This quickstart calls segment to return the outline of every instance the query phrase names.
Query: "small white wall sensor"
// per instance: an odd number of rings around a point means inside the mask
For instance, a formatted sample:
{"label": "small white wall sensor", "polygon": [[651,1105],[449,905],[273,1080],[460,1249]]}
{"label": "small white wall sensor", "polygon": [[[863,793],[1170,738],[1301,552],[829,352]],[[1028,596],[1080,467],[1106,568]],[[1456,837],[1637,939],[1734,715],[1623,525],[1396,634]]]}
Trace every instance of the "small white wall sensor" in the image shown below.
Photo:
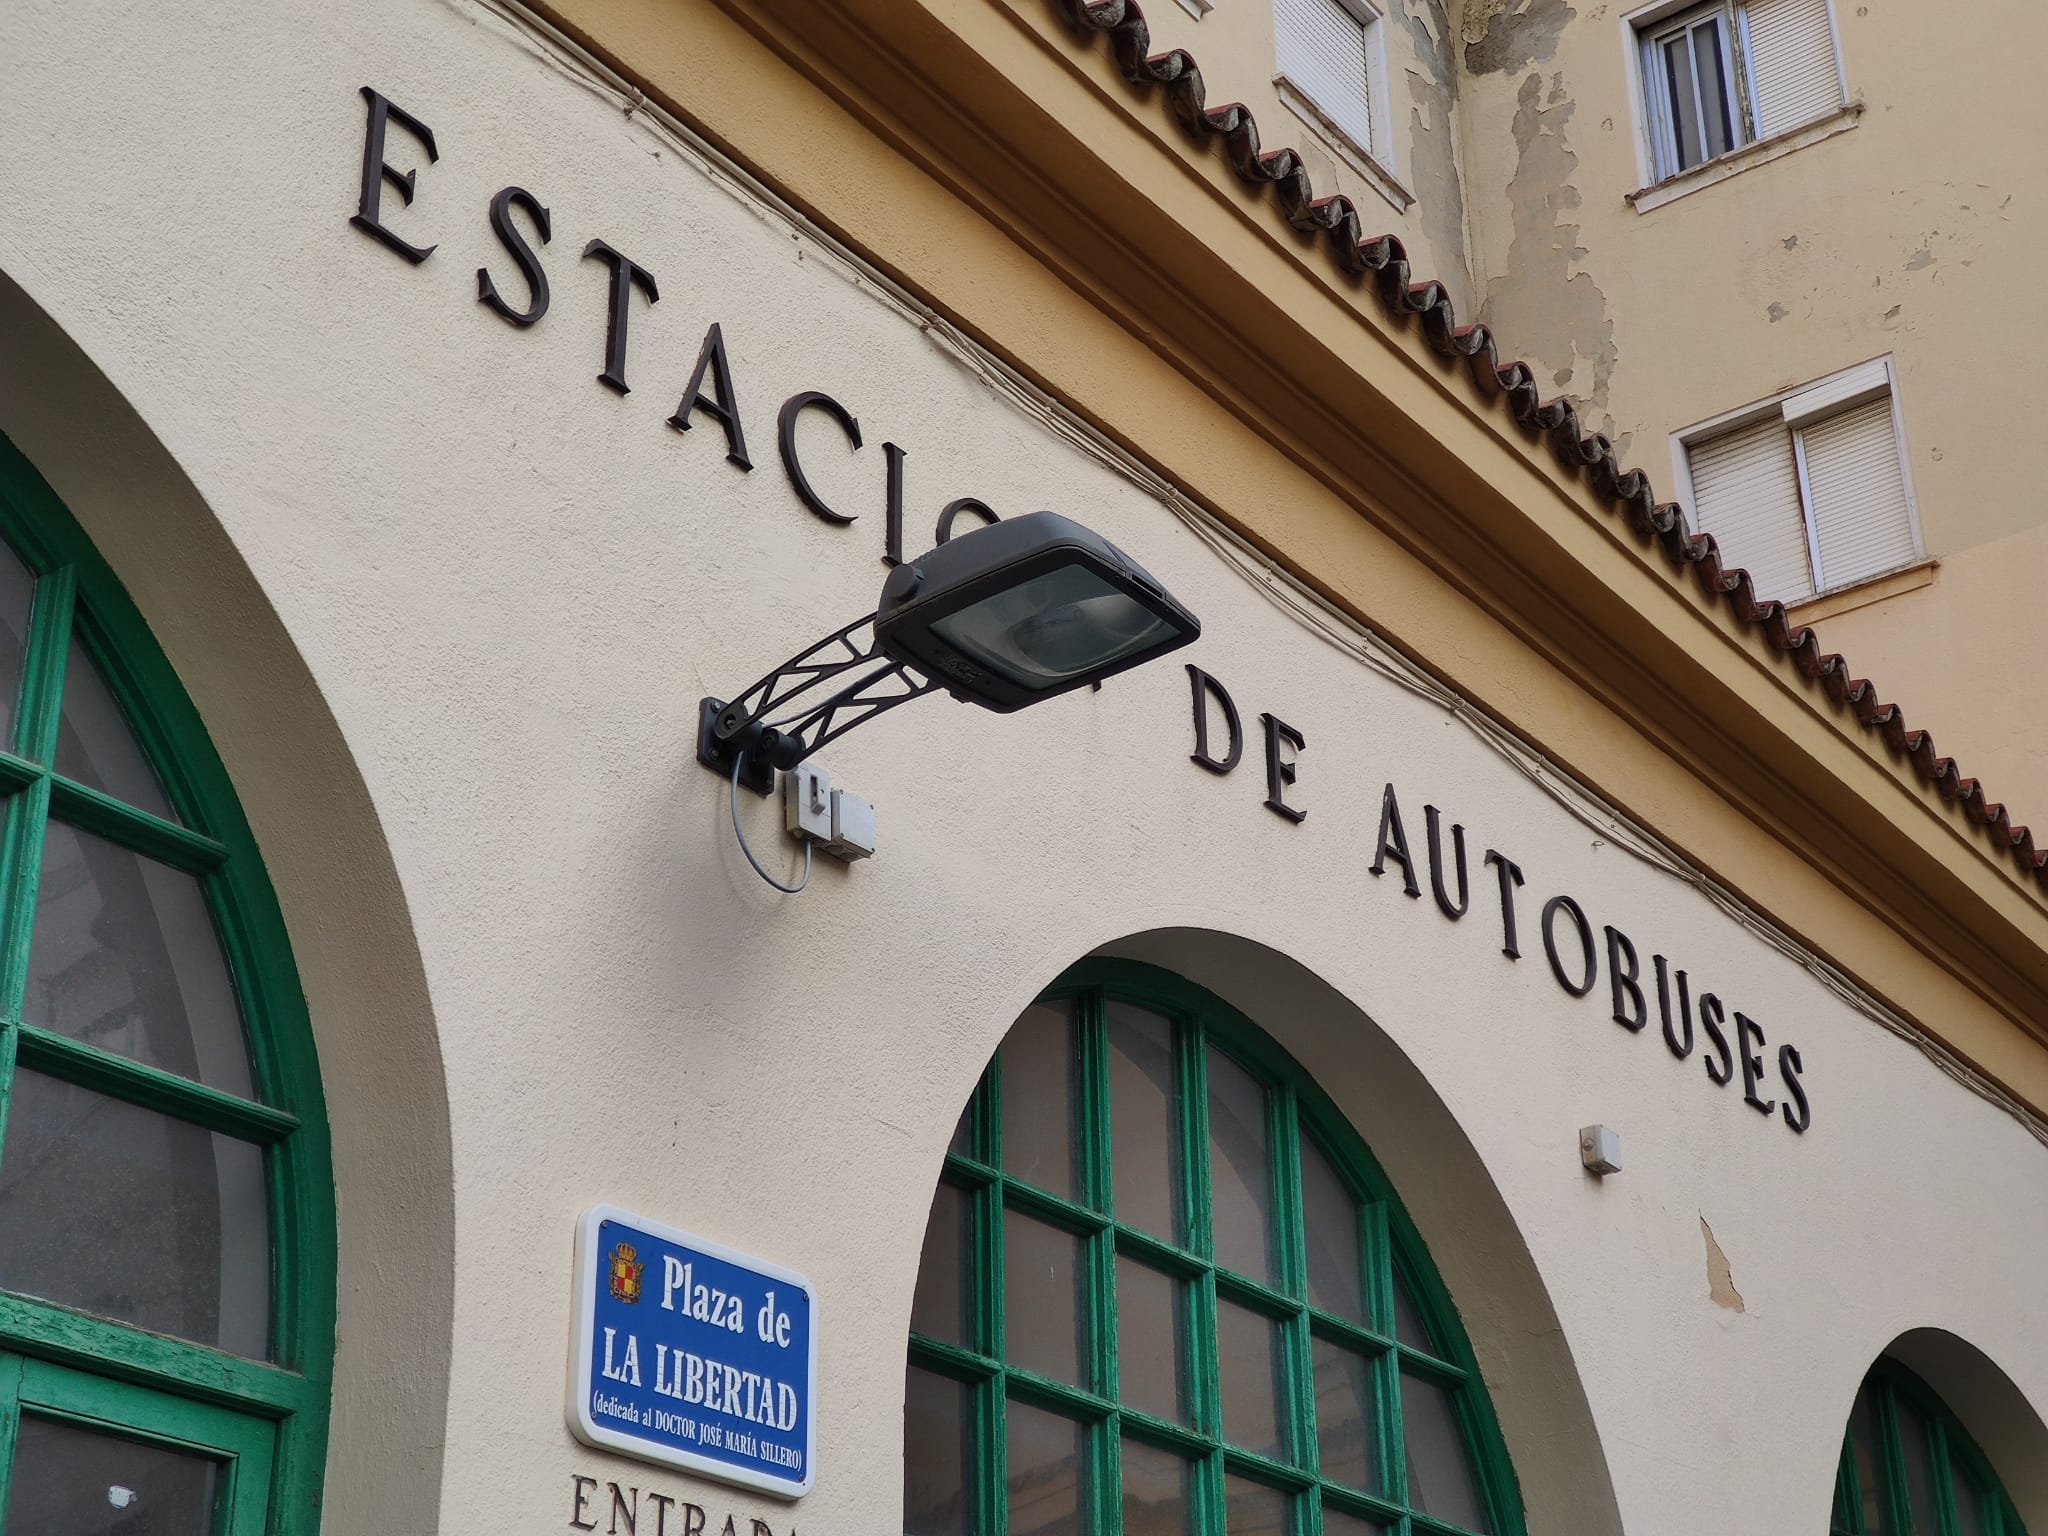
{"label": "small white wall sensor", "polygon": [[830,792],[830,836],[824,851],[843,860],[863,859],[873,855],[876,847],[876,816],[872,804],[845,790],[835,789]]}
{"label": "small white wall sensor", "polygon": [[1605,1176],[1620,1171],[1622,1165],[1618,1133],[1602,1124],[1583,1127],[1579,1132],[1579,1145],[1583,1166],[1596,1175]]}

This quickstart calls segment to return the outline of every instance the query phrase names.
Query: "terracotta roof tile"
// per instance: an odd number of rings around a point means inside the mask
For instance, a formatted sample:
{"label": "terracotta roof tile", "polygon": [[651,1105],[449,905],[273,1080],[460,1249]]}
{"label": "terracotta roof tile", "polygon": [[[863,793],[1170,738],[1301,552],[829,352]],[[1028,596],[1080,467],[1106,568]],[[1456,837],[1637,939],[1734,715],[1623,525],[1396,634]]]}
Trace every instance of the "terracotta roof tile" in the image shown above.
{"label": "terracotta roof tile", "polygon": [[1192,133],[1220,140],[1231,166],[1248,183],[1271,185],[1283,216],[1295,229],[1323,233],[1339,267],[1368,283],[1386,310],[1397,317],[1417,320],[1431,345],[1445,355],[1463,358],[1482,392],[1502,397],[1513,419],[1528,432],[1546,438],[1562,465],[1584,476],[1620,513],[1634,532],[1675,566],[1689,566],[1704,593],[1722,599],[1736,619],[1757,629],[1800,670],[1949,800],[1959,802],[1966,815],[2048,892],[2048,850],[2037,850],[2028,827],[2013,825],[2004,804],[1989,801],[1977,779],[1963,776],[1952,758],[1937,755],[1930,732],[1909,728],[1896,704],[1881,703],[1871,682],[1853,677],[1840,654],[1823,654],[1813,628],[1791,626],[1781,602],[1757,599],[1748,571],[1724,565],[1712,535],[1692,533],[1679,504],[1658,501],[1645,473],[1621,467],[1606,435],[1584,432],[1575,407],[1566,399],[1542,400],[1533,369],[1525,361],[1501,361],[1496,338],[1485,325],[1458,325],[1448,293],[1434,280],[1415,281],[1399,237],[1365,234],[1354,205],[1345,195],[1317,197],[1299,155],[1292,149],[1263,150],[1254,116],[1240,102],[1209,108],[1200,67],[1185,49],[1151,53],[1149,29],[1137,0],[1052,0],[1078,30],[1106,36],[1119,70],[1133,86],[1161,89],[1174,116]]}

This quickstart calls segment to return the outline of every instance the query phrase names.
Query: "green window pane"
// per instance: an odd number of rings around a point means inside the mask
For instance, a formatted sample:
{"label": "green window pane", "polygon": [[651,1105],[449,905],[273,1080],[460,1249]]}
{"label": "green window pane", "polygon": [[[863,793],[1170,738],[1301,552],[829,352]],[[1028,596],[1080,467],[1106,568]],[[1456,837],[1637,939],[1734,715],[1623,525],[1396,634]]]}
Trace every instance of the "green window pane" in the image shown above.
{"label": "green window pane", "polygon": [[1283,1455],[1280,1372],[1280,1331],[1277,1323],[1263,1315],[1219,1298],[1217,1305],[1217,1349],[1224,1438],[1233,1445],[1276,1459]]}
{"label": "green window pane", "polygon": [[243,1024],[225,958],[197,878],[54,819],[48,823],[36,900],[24,1018],[27,1022],[245,1098],[254,1096]]}
{"label": "green window pane", "polygon": [[1214,1254],[1217,1264],[1268,1285],[1277,1284],[1272,1259],[1272,1196],[1264,1088],[1230,1058],[1212,1048],[1207,1053],[1209,1088],[1209,1141]]}
{"label": "green window pane", "polygon": [[1012,1399],[1006,1410],[1008,1536],[1083,1536],[1084,1491],[1083,1484],[1084,1427],[1080,1424]]}
{"label": "green window pane", "polygon": [[1184,1377],[1186,1326],[1186,1284],[1121,1254],[1116,1261],[1116,1320],[1120,1399],[1126,1405],[1174,1422],[1188,1423],[1189,1407]]}
{"label": "green window pane", "polygon": [[1123,1536],[1192,1536],[1193,1463],[1180,1456],[1128,1438],[1123,1442],[1121,1462]]}
{"label": "green window pane", "polygon": [[1915,1536],[1937,1536],[1937,1513],[1930,1427],[1925,1419],[1899,1395],[1894,1396],[1901,1455],[1911,1513],[1911,1529]]}
{"label": "green window pane", "polygon": [[54,765],[55,772],[165,820],[175,819],[157,776],[111,690],[75,635],[68,652]]}
{"label": "green window pane", "polygon": [[972,1199],[966,1190],[942,1182],[936,1189],[929,1216],[913,1302],[911,1331],[947,1343],[968,1345],[972,1279],[969,1245]]}
{"label": "green window pane", "polygon": [[1075,1049],[1073,1012],[1070,1003],[1036,1004],[1021,1017],[1000,1047],[1002,1162],[1005,1173],[1063,1198],[1077,1199],[1075,1144],[1078,1097],[1074,1090]]}
{"label": "green window pane", "polygon": [[1858,1496],[1863,1536],[1889,1536],[1890,1529],[1885,1498],[1885,1476],[1877,1411],[1877,1387],[1874,1381],[1866,1380],[1858,1393],[1852,1412],[1851,1428],[1858,1483]]}
{"label": "green window pane", "polygon": [[10,741],[19,699],[25,639],[35,584],[33,576],[10,550],[0,544],[0,741]]}
{"label": "green window pane", "polygon": [[1331,1341],[1316,1336],[1311,1347],[1315,1397],[1315,1419],[1322,1478],[1367,1492],[1379,1492],[1376,1446],[1376,1421],[1373,1404],[1373,1368],[1370,1359]]}
{"label": "green window pane", "polygon": [[1323,1515],[1323,1536],[1388,1536],[1389,1527],[1379,1522],[1334,1509],[1325,1504]]}
{"label": "green window pane", "polygon": [[198,1536],[214,1530],[218,1461],[210,1458],[172,1450],[25,1413],[19,1426],[10,1492],[1,1528],[15,1536]]}
{"label": "green window pane", "polygon": [[1363,1326],[1366,1321],[1358,1228],[1358,1204],[1331,1161],[1312,1137],[1303,1134],[1299,1140],[1303,1229],[1309,1304]]}
{"label": "green window pane", "polygon": [[905,1502],[904,1536],[972,1536],[971,1467],[969,1448],[972,1419],[972,1390],[967,1384],[911,1367],[907,1374],[905,1412]]}
{"label": "green window pane", "polygon": [[1402,1273],[1399,1264],[1392,1265],[1392,1285],[1396,1336],[1400,1342],[1428,1354],[1436,1354],[1436,1349],[1422,1314]]}
{"label": "green window pane", "polygon": [[0,1287],[251,1357],[268,1353],[270,1237],[263,1154],[259,1147],[21,1068],[13,1079],[4,1146],[0,1146]]}
{"label": "green window pane", "polygon": [[1961,1459],[1950,1455],[1951,1484],[1956,1509],[1958,1536],[1991,1536],[1986,1516],[1986,1500],[1973,1473],[1965,1466]]}
{"label": "green window pane", "polygon": [[1181,1179],[1180,1145],[1173,1110],[1174,1079],[1171,1026],[1164,1017],[1114,1000],[1107,1006],[1114,1208],[1119,1221],[1169,1241],[1179,1236],[1178,1208]]}
{"label": "green window pane", "polygon": [[1410,1504],[1419,1511],[1484,1536],[1492,1531],[1470,1452],[1450,1389],[1406,1370],[1401,1375],[1400,1391]]}
{"label": "green window pane", "polygon": [[1008,1209],[1004,1214],[1004,1286],[1005,1356],[1011,1363],[1073,1385],[1092,1386],[1088,1364],[1086,1240]]}
{"label": "green window pane", "polygon": [[1289,1522],[1291,1498],[1283,1491],[1234,1476],[1226,1476],[1225,1481],[1225,1536],[1291,1536]]}

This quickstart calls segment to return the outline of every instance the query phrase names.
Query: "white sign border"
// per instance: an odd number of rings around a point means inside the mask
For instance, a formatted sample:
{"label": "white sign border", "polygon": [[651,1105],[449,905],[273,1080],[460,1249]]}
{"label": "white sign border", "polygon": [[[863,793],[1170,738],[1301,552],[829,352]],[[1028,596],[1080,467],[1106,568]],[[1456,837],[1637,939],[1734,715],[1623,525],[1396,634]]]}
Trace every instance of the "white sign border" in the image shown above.
{"label": "white sign border", "polygon": [[[794,1270],[759,1259],[608,1204],[589,1207],[578,1220],[568,1426],[577,1439],[589,1446],[745,1487],[793,1502],[811,1492],[816,1476],[818,1330],[818,1303],[809,1279]],[[805,1420],[805,1473],[799,1482],[627,1435],[595,1422],[589,1411],[594,1340],[599,1232],[608,1219],[792,1286],[805,1295],[809,1320]]]}

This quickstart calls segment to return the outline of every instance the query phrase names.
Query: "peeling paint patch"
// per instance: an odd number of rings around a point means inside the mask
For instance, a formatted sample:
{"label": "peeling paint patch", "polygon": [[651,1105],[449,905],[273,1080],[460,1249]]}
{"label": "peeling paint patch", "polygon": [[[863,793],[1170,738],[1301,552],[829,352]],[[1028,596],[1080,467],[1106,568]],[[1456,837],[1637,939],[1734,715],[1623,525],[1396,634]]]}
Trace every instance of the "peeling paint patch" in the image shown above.
{"label": "peeling paint patch", "polygon": [[1738,1313],[1746,1312],[1746,1303],[1733,1283],[1731,1266],[1705,1218],[1701,1215],[1700,1226],[1706,1249],[1706,1264],[1709,1299],[1715,1304]]}
{"label": "peeling paint patch", "polygon": [[1465,45],[1465,68],[1474,75],[1516,72],[1553,58],[1561,31],[1576,14],[1564,0],[1467,0],[1461,32]]}
{"label": "peeling paint patch", "polygon": [[1458,164],[1453,110],[1458,94],[1459,80],[1453,31],[1445,0],[1418,0],[1415,13],[1403,17],[1412,39],[1418,69],[1411,67],[1406,76],[1411,100],[1409,171],[1421,226],[1436,259],[1436,273],[1452,290],[1453,307],[1462,312],[1471,309],[1470,258],[1465,246],[1465,213],[1462,176]]}
{"label": "peeling paint patch", "polygon": [[1917,271],[1932,265],[1935,260],[1930,248],[1922,246],[1905,264],[1905,271]]}
{"label": "peeling paint patch", "polygon": [[1619,357],[1604,294],[1590,272],[1576,269],[1586,253],[1575,216],[1583,200],[1572,179],[1579,163],[1565,136],[1577,105],[1563,89],[1561,73],[1553,76],[1546,94],[1543,74],[1534,71],[1520,83],[1512,129],[1517,151],[1514,173],[1506,186],[1513,235],[1502,272],[1490,280],[1481,314],[1508,353],[1538,364],[1561,384],[1570,379],[1591,420],[1598,420],[1608,407],[1610,381]]}
{"label": "peeling paint patch", "polygon": [[1784,238],[1780,243],[1783,249],[1789,251],[1797,248],[1800,242],[1797,233]]}
{"label": "peeling paint patch", "polygon": [[1788,316],[1789,312],[1783,304],[1774,301],[1768,306],[1767,315],[1770,323],[1778,323]]}

